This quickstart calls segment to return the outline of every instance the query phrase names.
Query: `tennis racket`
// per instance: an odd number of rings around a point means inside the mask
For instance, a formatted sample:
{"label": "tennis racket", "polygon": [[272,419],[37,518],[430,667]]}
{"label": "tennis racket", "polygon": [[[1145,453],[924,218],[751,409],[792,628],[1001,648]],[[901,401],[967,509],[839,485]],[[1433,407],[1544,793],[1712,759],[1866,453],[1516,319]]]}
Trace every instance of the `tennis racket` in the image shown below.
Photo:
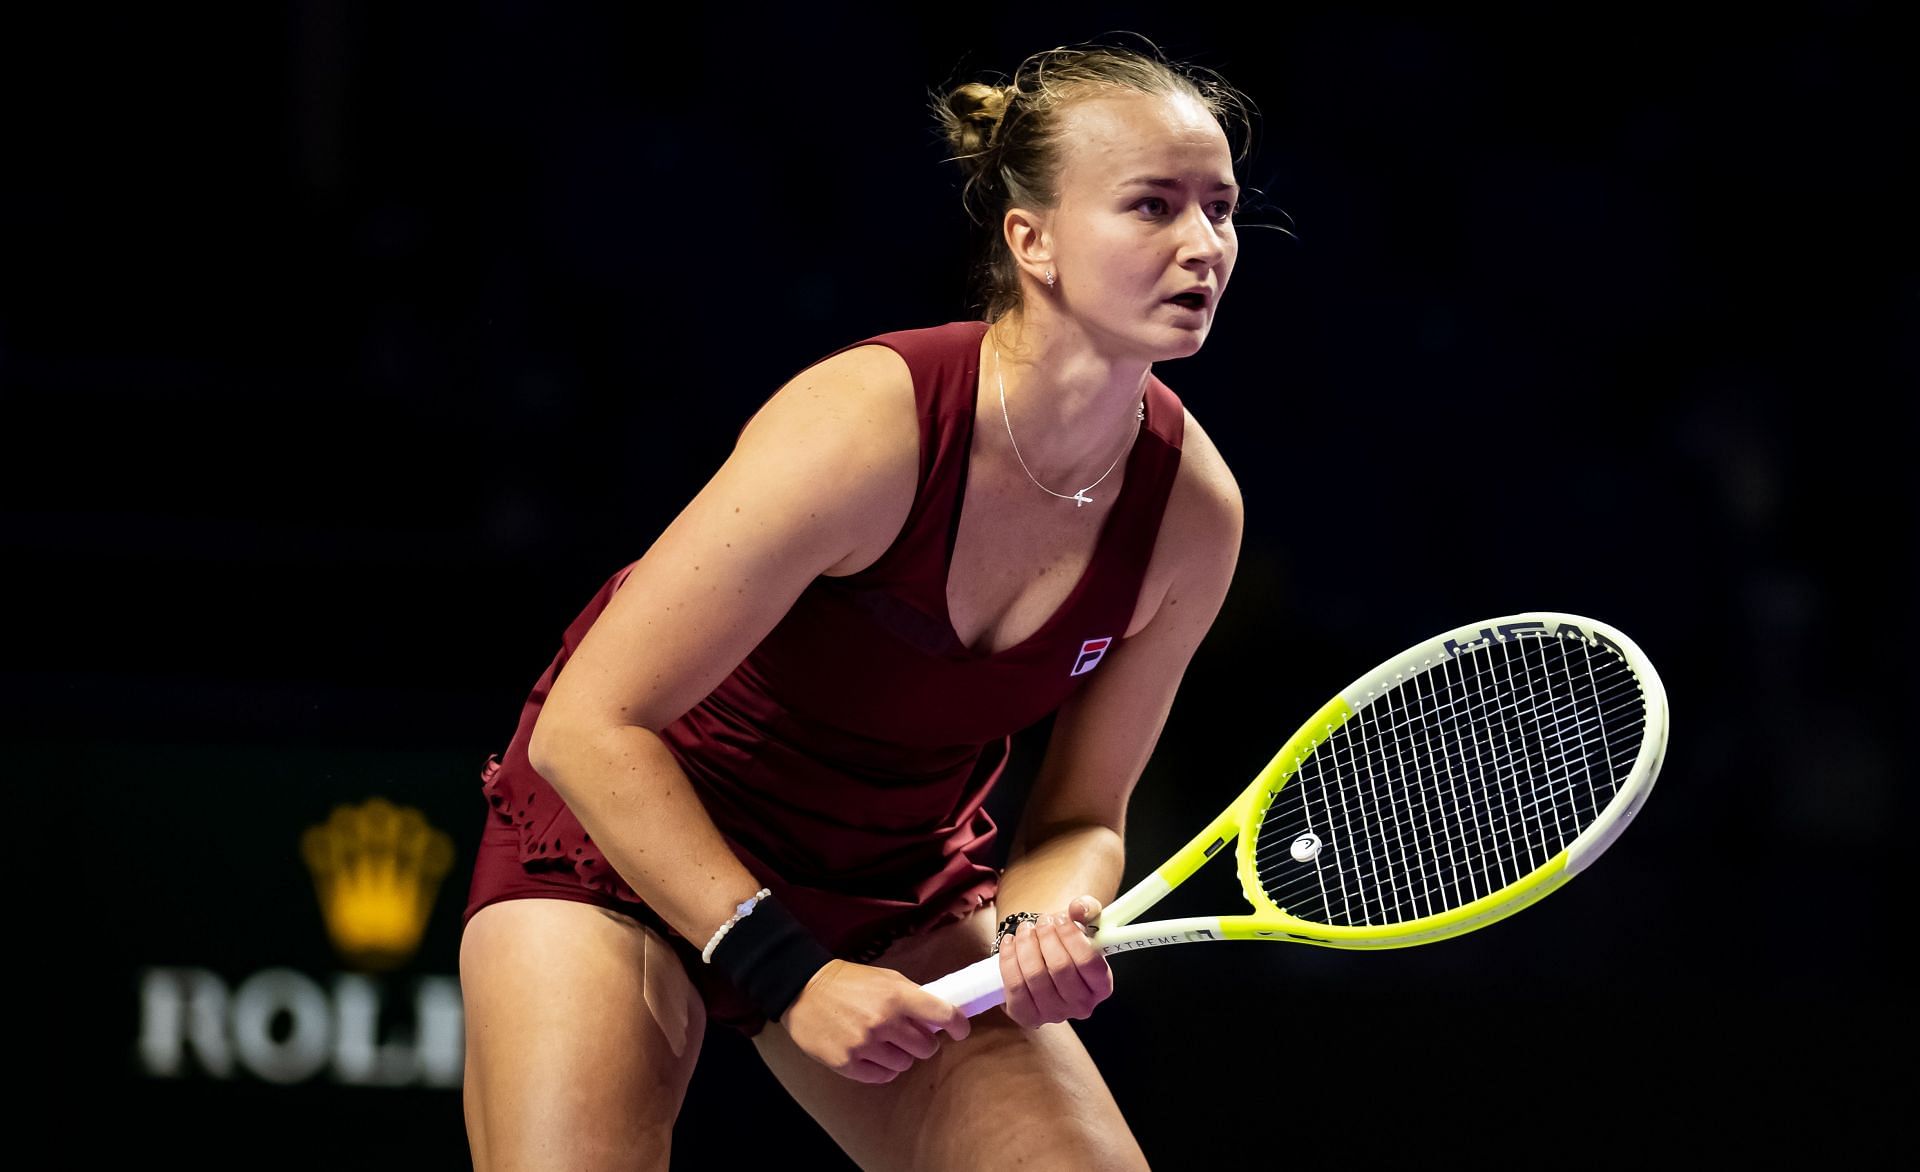
{"label": "tennis racket", "polygon": [[[1668,726],[1665,692],[1649,660],[1628,637],[1605,623],[1569,614],[1531,611],[1456,629],[1413,646],[1359,678],[1306,722],[1224,812],[1163,865],[1104,908],[1089,940],[1106,955],[1165,945],[1224,940],[1277,940],[1348,949],[1396,948],[1442,940],[1481,928],[1536,902],[1589,866],[1616,839],[1650,793],[1664,756]],[[1238,872],[1253,914],[1133,922],[1237,838]],[[972,1016],[1002,1003],[1005,992],[995,956],[923,986]]]}

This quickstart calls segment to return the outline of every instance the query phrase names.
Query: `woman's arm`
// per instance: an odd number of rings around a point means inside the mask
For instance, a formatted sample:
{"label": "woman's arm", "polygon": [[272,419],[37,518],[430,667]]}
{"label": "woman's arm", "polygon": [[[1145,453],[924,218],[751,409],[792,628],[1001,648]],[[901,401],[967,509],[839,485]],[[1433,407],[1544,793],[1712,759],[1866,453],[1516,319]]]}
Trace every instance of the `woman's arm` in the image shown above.
{"label": "woman's arm", "polygon": [[[667,923],[696,945],[703,945],[761,885],[733,853],[657,732],[705,698],[785,615],[806,586],[823,571],[885,549],[905,522],[919,472],[919,428],[910,373],[900,355],[884,347],[867,345],[829,357],[782,388],[750,420],[725,464],[637,562],[555,679],[532,733],[529,755],[621,876]],[[882,1083],[938,1049],[932,1028],[966,1036],[966,1016],[892,971],[828,960],[780,1017],[801,1050],[851,1079]],[[792,937],[796,956],[825,951]]]}
{"label": "woman's arm", "polygon": [[1028,911],[1059,916],[1061,921],[1009,939],[1002,950],[1008,1014],[1024,1026],[1085,1016],[1112,991],[1110,971],[1079,929],[1113,899],[1123,876],[1125,815],[1130,796],[1159,739],[1188,664],[1222,607],[1237,562],[1243,528],[1243,507],[1237,485],[1209,441],[1189,416],[1182,455],[1183,478],[1170,498],[1161,532],[1177,544],[1169,588],[1147,626],[1112,649],[1086,684],[1062,703],[1003,873],[997,903],[1002,912]]}
{"label": "woman's arm", "polygon": [[688,940],[703,943],[759,885],[732,853],[657,733],[713,691],[779,621],[812,579],[862,547],[883,546],[904,521],[918,467],[918,431],[909,372],[899,354],[870,345],[816,363],[770,398],[742,431],[731,456],[638,561],[558,674],[532,732],[528,754],[634,891]]}

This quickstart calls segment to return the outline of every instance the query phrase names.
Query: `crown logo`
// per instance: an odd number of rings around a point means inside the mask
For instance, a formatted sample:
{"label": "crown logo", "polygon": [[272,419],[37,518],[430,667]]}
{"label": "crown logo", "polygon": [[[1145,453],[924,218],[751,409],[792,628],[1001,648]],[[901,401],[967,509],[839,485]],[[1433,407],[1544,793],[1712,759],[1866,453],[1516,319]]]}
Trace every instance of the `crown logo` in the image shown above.
{"label": "crown logo", "polygon": [[326,824],[309,827],[302,833],[301,852],[315,883],[324,920],[335,947],[352,967],[379,972],[397,967],[416,952],[443,877],[450,870],[454,853],[450,836],[430,825],[418,810],[398,807],[377,796],[358,807],[336,806]]}

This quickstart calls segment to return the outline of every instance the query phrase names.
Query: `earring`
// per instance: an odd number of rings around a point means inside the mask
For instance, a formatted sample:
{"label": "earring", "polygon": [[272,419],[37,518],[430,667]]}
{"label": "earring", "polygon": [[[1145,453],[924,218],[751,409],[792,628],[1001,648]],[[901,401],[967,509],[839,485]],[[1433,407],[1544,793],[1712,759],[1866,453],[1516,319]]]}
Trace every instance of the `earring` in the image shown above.
{"label": "earring", "polygon": [[1050,269],[1046,271],[1046,281],[1050,289],[1055,286],[1055,277],[1053,271]]}

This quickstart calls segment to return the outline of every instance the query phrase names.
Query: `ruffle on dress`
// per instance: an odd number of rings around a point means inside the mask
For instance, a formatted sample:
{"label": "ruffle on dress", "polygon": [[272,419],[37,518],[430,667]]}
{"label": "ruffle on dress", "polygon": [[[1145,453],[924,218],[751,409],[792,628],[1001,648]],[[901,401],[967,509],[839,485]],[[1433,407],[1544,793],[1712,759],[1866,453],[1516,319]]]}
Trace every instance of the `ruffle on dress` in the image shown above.
{"label": "ruffle on dress", "polygon": [[[834,954],[863,964],[875,959],[896,941],[967,917],[995,896],[999,884],[996,870],[975,864],[925,881],[919,899],[896,900],[854,895],[788,882],[737,841],[728,842],[745,866],[781,900],[798,920],[809,927]],[[519,861],[530,870],[570,871],[583,886],[626,903],[648,906],[610,864],[556,791],[527,764],[517,768],[517,754],[510,748],[507,762],[491,754],[481,773],[482,788],[494,816],[510,824],[518,834]]]}
{"label": "ruffle on dress", "polygon": [[481,786],[494,816],[511,824],[519,835],[519,861],[533,869],[571,870],[585,887],[628,902],[644,903],[611,865],[558,794],[530,767],[510,768],[495,754],[489,756],[481,774]]}

